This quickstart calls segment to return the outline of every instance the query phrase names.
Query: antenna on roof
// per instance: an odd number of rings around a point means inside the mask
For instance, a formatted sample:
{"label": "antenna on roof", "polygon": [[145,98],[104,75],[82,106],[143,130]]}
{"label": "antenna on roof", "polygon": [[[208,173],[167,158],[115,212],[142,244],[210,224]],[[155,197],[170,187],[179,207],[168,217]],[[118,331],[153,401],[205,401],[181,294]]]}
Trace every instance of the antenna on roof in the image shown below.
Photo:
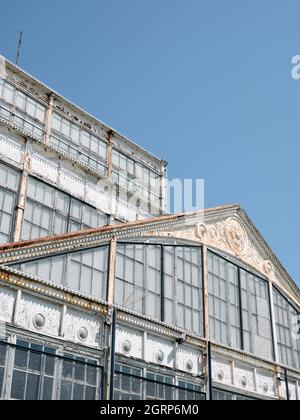
{"label": "antenna on roof", "polygon": [[20,64],[19,63],[20,53],[22,44],[23,36],[23,31],[20,32],[20,33],[18,46],[16,60],[16,65]]}

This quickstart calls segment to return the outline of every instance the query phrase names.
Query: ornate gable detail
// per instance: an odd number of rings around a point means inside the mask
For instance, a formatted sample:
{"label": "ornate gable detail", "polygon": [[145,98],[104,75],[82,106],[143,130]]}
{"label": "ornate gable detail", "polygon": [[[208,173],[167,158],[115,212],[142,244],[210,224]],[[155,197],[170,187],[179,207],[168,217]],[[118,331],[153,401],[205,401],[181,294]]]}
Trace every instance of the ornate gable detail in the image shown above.
{"label": "ornate gable detail", "polygon": [[196,241],[202,244],[213,247],[232,255],[258,271],[274,282],[280,283],[275,273],[275,268],[273,264],[264,254],[265,254],[251,237],[251,235],[238,216],[233,216],[225,219],[220,219],[212,221],[208,220],[206,222],[195,225],[182,225],[180,229],[177,227],[166,231],[164,228],[162,232],[158,230],[149,231],[147,236],[156,237],[168,237],[180,240]]}
{"label": "ornate gable detail", "polygon": [[247,230],[237,218],[232,217],[216,223],[205,223],[197,225],[195,233],[196,237],[200,239],[202,243],[218,248],[233,255],[261,272],[270,279],[274,281],[278,280],[275,275],[275,269],[271,261],[265,259],[248,235]]}

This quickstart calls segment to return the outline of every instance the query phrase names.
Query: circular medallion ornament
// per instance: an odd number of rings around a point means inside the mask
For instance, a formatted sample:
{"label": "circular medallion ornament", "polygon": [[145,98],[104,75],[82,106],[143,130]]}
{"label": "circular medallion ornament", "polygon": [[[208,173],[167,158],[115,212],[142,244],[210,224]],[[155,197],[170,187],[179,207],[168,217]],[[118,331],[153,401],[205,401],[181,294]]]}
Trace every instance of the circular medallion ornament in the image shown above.
{"label": "circular medallion ornament", "polygon": [[225,377],[224,371],[221,369],[220,369],[217,374],[217,377],[219,381],[223,381],[224,379],[224,375]]}
{"label": "circular medallion ornament", "polygon": [[193,370],[194,366],[194,365],[193,361],[189,359],[188,361],[187,359],[186,365],[186,369],[190,372]]}
{"label": "circular medallion ornament", "polygon": [[217,240],[219,235],[218,236],[218,231],[216,227],[214,226],[212,226],[209,230],[209,235],[212,240],[215,241]]}
{"label": "circular medallion ornament", "polygon": [[244,375],[242,378],[241,376],[240,384],[241,382],[241,386],[245,388],[248,384],[248,381],[246,377]]}
{"label": "circular medallion ornament", "polygon": [[200,224],[198,225],[197,225],[195,234],[197,238],[198,238],[202,241],[205,241],[207,237],[207,229],[205,225],[204,224]]}
{"label": "circular medallion ornament", "polygon": [[248,241],[246,232],[239,222],[237,220],[233,219],[228,219],[225,225],[225,231],[226,239],[230,248],[238,255],[242,255],[246,250],[247,249]]}
{"label": "circular medallion ornament", "polygon": [[160,363],[162,363],[164,360],[164,356],[165,358],[163,351],[159,350],[156,353],[155,357],[157,362]]}
{"label": "circular medallion ornament", "polygon": [[40,314],[36,314],[38,315],[35,315],[34,320],[35,321],[33,321],[36,328],[41,329],[45,326],[46,320],[44,316],[45,315]]}
{"label": "circular medallion ornament", "polygon": [[264,272],[268,277],[272,277],[274,274],[274,268],[271,262],[269,261],[264,261],[263,266],[263,270]]}
{"label": "circular medallion ornament", "polygon": [[124,340],[123,344],[122,345],[122,349],[125,354],[129,354],[131,350],[132,346],[130,341],[128,340]]}
{"label": "circular medallion ornament", "polygon": [[87,340],[89,334],[87,328],[83,326],[81,326],[78,331],[78,336],[80,340],[85,341]]}
{"label": "circular medallion ornament", "polygon": [[269,385],[265,382],[264,381],[262,388],[264,393],[268,393],[269,389]]}

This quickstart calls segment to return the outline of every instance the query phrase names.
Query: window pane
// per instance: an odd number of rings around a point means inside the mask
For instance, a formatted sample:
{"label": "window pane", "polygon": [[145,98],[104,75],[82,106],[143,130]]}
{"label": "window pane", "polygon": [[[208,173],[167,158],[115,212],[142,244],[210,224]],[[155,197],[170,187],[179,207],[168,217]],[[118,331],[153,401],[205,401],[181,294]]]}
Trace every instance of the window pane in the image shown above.
{"label": "window pane", "polygon": [[36,371],[40,371],[41,367],[41,354],[33,352],[30,353],[29,362],[29,369],[32,370]]}
{"label": "window pane", "polygon": [[209,306],[209,310],[211,330],[211,338],[219,343],[230,346],[240,348],[241,344],[240,339],[239,295],[238,282],[238,269],[234,265],[215,255],[209,252],[208,254],[209,270],[209,298],[210,302]]}
{"label": "window pane", "polygon": [[300,341],[298,335],[294,333],[295,327],[298,323],[299,317],[299,310],[296,310],[282,294],[278,290],[274,288],[273,292],[275,311],[275,317],[277,333],[279,354],[280,356],[280,362],[285,365],[298,369],[300,369]]}
{"label": "window pane", "polygon": [[48,378],[46,377],[44,378],[43,393],[42,400],[53,400],[53,388],[54,382],[52,378]]}
{"label": "window pane", "polygon": [[261,357],[270,358],[273,352],[272,345],[272,331],[270,309],[270,305],[268,293],[268,283],[251,274],[241,270],[242,298],[243,324],[245,336],[249,338],[248,343],[245,339],[245,350],[253,353]]}
{"label": "window pane", "polygon": [[26,400],[38,400],[39,392],[39,377],[38,375],[28,374],[27,378],[26,395]]}
{"label": "window pane", "polygon": [[68,382],[64,381],[62,381],[61,391],[61,395],[60,399],[63,400],[71,400],[72,398],[72,384]]}
{"label": "window pane", "polygon": [[202,281],[202,267],[201,248],[179,247],[170,247],[164,247],[165,293],[165,307],[166,319],[170,320],[171,312],[171,301],[175,307],[174,314],[176,318],[173,322],[180,327],[197,334],[203,335],[203,299],[202,292],[203,288]]}
{"label": "window pane", "polygon": [[18,371],[15,370],[13,376],[11,392],[11,398],[19,400],[24,400],[24,395],[26,379],[26,373]]}
{"label": "window pane", "polygon": [[74,400],[84,400],[85,395],[84,394],[84,386],[79,384],[74,384],[73,399]]}
{"label": "window pane", "polygon": [[45,374],[51,376],[55,375],[54,374],[55,362],[55,357],[50,356],[46,356],[45,369]]}
{"label": "window pane", "polygon": [[85,400],[92,401],[96,399],[96,388],[87,386],[86,388],[85,399]]}
{"label": "window pane", "polygon": [[18,349],[18,347],[15,351],[15,367],[22,369],[26,369],[27,368],[28,352],[28,351],[22,349]]}
{"label": "window pane", "polygon": [[160,247],[155,245],[126,245],[118,244],[117,248],[116,267],[116,300],[118,304],[155,318],[160,320],[160,302],[161,266]]}
{"label": "window pane", "polygon": [[73,377],[73,362],[70,360],[64,360],[63,363],[63,377],[67,379],[69,378],[72,379]]}
{"label": "window pane", "polygon": [[2,392],[4,380],[4,367],[0,367],[0,399],[2,396]]}

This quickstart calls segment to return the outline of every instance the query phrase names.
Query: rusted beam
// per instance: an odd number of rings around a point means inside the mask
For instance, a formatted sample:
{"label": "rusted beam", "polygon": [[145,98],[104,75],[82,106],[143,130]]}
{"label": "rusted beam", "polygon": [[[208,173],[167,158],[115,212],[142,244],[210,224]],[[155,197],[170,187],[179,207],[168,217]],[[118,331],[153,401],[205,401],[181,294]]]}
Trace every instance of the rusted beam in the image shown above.
{"label": "rusted beam", "polygon": [[106,341],[104,360],[106,369],[104,370],[103,385],[103,390],[104,400],[108,400],[108,401],[113,399],[114,380],[115,368],[115,355],[116,333],[116,322],[117,318],[116,309],[112,307],[111,312],[109,317],[107,317],[107,321],[105,324],[105,343]]}
{"label": "rusted beam", "polygon": [[112,175],[113,159],[113,143],[112,139],[113,135],[113,131],[109,131],[108,134],[108,149],[107,164],[108,170],[107,175],[108,179],[112,179]]}
{"label": "rusted beam", "polygon": [[49,104],[46,112],[45,123],[45,144],[48,145],[50,144],[51,138],[52,123],[53,115],[54,101],[54,97],[52,93],[49,97]]}
{"label": "rusted beam", "polygon": [[116,243],[117,245],[116,239],[111,239],[110,243],[109,260],[109,265],[108,286],[108,302],[109,304],[113,304],[114,302],[115,288],[115,279],[116,259]]}
{"label": "rusted beam", "polygon": [[166,213],[167,209],[167,164],[166,162],[163,162],[161,170],[160,181],[160,214]]}
{"label": "rusted beam", "polygon": [[31,164],[31,154],[28,145],[27,141],[23,157],[23,169],[20,186],[17,206],[16,209],[16,216],[14,236],[14,242],[19,242],[21,239],[22,226],[25,208],[26,195],[28,176],[30,170]]}

